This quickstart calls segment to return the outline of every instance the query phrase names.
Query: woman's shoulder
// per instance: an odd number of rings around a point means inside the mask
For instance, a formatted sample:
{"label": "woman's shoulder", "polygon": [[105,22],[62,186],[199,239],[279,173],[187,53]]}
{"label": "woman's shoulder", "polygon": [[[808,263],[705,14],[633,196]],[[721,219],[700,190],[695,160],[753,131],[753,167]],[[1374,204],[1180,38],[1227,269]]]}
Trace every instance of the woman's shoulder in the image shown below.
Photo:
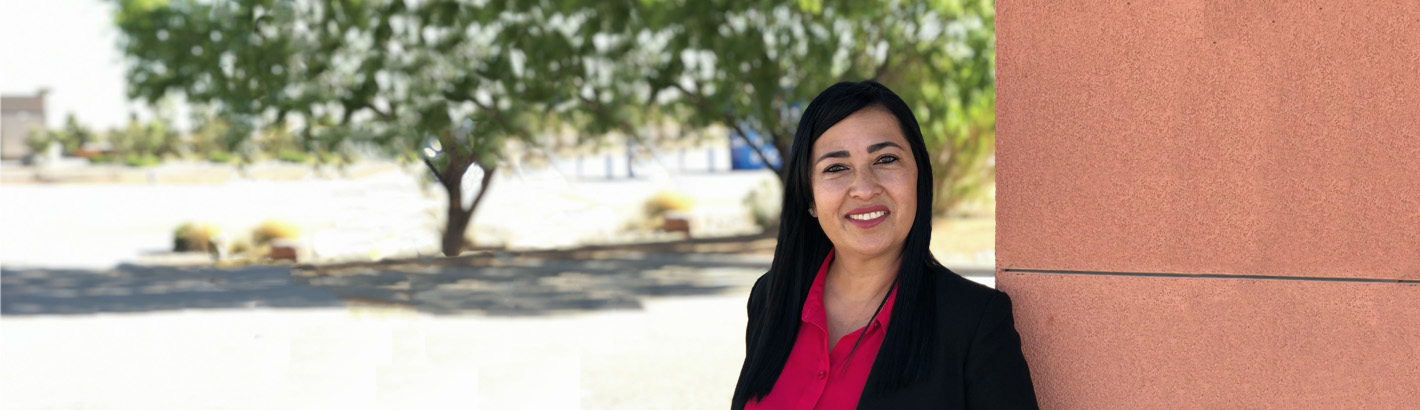
{"label": "woman's shoulder", "polygon": [[1005,293],[987,286],[965,278],[943,266],[932,266],[930,270],[932,279],[935,283],[937,304],[941,310],[957,315],[969,317],[978,317],[994,300],[1007,298]]}

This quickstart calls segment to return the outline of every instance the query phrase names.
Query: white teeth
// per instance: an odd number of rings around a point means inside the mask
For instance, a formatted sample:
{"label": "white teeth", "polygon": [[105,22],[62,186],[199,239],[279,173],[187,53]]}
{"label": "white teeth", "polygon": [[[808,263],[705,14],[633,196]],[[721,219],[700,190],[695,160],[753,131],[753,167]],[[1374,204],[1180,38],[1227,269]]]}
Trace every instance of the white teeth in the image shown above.
{"label": "white teeth", "polygon": [[862,214],[851,215],[847,216],[852,219],[865,221],[875,219],[880,217],[886,214],[886,211],[877,211],[875,212],[866,213]]}

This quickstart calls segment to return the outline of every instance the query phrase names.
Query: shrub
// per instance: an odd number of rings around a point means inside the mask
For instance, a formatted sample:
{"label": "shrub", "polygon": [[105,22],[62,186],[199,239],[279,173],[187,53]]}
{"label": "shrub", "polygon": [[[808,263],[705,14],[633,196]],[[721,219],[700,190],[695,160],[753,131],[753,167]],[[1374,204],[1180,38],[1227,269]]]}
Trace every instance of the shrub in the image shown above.
{"label": "shrub", "polygon": [[162,160],[162,156],[174,153],[179,143],[176,132],[170,131],[162,119],[156,119],[144,125],[135,119],[130,121],[125,129],[111,133],[109,141],[112,145],[112,155],[119,158],[126,164],[130,166],[147,166],[159,164]]}
{"label": "shrub", "polygon": [[160,158],[155,155],[154,154],[143,154],[130,154],[123,157],[124,164],[133,167],[141,167],[157,165],[162,162]]}
{"label": "shrub", "polygon": [[208,153],[207,158],[209,162],[228,164],[236,162],[237,157],[228,152],[222,151],[212,151]]}
{"label": "shrub", "polygon": [[663,191],[654,195],[646,201],[645,210],[648,217],[653,218],[661,216],[667,211],[689,211],[693,206],[693,200],[687,196],[675,192]]}
{"label": "shrub", "polygon": [[295,239],[301,237],[301,229],[295,224],[287,221],[269,220],[264,222],[255,228],[252,233],[252,237],[253,245],[258,247],[269,245],[272,240],[277,239]]}
{"label": "shrub", "polygon": [[219,163],[232,163],[232,156],[228,151],[226,143],[226,137],[231,127],[225,119],[211,114],[194,116],[194,125],[195,129],[189,136],[187,147],[188,154],[194,155],[200,158],[204,157],[209,161]]}
{"label": "shrub", "polygon": [[220,230],[214,226],[209,224],[196,224],[189,221],[178,226],[174,231],[174,242],[173,250],[179,252],[210,252],[213,250],[212,245],[212,239],[220,234]]}
{"label": "shrub", "polygon": [[350,161],[343,155],[341,153],[328,151],[322,151],[316,154],[319,163],[337,166],[348,165]]}
{"label": "shrub", "polygon": [[30,152],[36,155],[42,155],[56,138],[51,131],[39,127],[35,127],[30,130],[25,140],[25,144],[29,148]]}
{"label": "shrub", "polygon": [[284,162],[297,163],[303,164],[308,162],[310,157],[305,153],[297,150],[289,149],[281,149],[277,154],[277,159]]}
{"label": "shrub", "polygon": [[778,223],[782,209],[782,198],[783,194],[781,185],[775,181],[766,179],[745,195],[744,204],[749,210],[751,217],[756,225],[763,229],[773,229]]}
{"label": "shrub", "polygon": [[249,237],[241,237],[232,239],[228,247],[229,254],[234,256],[239,255],[244,255],[250,258],[255,252],[255,251]]}

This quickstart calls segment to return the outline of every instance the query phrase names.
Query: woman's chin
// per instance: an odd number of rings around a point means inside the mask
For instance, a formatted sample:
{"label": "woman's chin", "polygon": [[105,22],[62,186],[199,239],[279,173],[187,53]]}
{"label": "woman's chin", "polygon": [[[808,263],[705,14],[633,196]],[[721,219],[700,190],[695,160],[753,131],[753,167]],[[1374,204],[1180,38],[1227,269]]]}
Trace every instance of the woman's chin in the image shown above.
{"label": "woman's chin", "polygon": [[835,243],[836,252],[842,253],[845,252],[868,257],[875,257],[892,251],[890,241],[873,238],[858,238],[845,241],[847,243],[841,244]]}

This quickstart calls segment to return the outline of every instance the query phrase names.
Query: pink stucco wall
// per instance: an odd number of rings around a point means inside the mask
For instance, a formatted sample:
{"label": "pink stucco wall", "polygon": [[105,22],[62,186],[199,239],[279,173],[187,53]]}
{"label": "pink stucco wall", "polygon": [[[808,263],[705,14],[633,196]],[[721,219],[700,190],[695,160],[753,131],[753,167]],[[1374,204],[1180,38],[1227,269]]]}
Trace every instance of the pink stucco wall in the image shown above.
{"label": "pink stucco wall", "polygon": [[1420,237],[1420,2],[1144,1],[997,1],[998,224],[997,229],[998,287],[1011,294],[1042,404],[1051,408],[1420,408]]}

